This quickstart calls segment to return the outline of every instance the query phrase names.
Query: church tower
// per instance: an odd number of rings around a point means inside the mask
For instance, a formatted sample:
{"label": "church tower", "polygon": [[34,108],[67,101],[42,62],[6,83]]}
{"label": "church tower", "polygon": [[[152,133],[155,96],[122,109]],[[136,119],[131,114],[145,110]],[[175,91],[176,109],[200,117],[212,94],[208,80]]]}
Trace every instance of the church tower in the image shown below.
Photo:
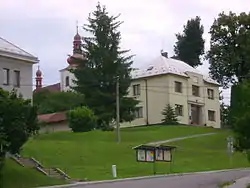
{"label": "church tower", "polygon": [[36,72],[36,79],[35,77],[36,83],[36,89],[38,89],[42,88],[42,73],[38,65],[38,70]]}
{"label": "church tower", "polygon": [[77,24],[76,30],[76,34],[73,39],[73,55],[69,56],[69,59],[68,57],[67,61],[69,64],[69,65],[73,66],[77,66],[77,65],[79,61],[77,60],[81,60],[84,59],[84,55],[82,49],[82,37],[79,35],[78,30],[78,26]]}

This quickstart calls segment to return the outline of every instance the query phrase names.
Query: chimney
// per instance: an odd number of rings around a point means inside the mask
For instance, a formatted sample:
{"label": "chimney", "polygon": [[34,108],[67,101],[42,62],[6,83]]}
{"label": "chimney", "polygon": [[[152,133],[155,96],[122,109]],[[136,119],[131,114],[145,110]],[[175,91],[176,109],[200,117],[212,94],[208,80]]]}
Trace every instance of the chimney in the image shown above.
{"label": "chimney", "polygon": [[163,52],[165,51],[161,50],[161,55],[166,58],[168,58],[168,52]]}

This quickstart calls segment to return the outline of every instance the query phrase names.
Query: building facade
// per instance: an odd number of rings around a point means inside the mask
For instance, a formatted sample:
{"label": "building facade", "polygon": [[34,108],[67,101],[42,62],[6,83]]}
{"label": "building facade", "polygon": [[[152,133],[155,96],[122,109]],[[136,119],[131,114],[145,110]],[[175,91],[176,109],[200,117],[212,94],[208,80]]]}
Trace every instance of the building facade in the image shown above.
{"label": "building facade", "polygon": [[143,67],[133,72],[132,76],[133,80],[129,90],[129,96],[137,99],[140,101],[138,110],[136,112],[136,119],[129,123],[123,123],[122,126],[156,124],[160,123],[163,118],[162,112],[168,103],[174,108],[180,124],[190,124],[220,128],[220,113],[219,90],[219,84],[207,76],[205,76],[196,69],[181,61],[166,57],[162,53],[162,55]]}
{"label": "building facade", "polygon": [[24,98],[28,99],[32,99],[33,81],[32,76],[33,78],[33,73],[32,69],[33,65],[34,64],[39,62],[38,58],[34,56],[13,44],[4,39],[0,37],[0,87],[4,89],[5,90],[10,91],[14,88],[16,89],[18,93],[21,93]]}

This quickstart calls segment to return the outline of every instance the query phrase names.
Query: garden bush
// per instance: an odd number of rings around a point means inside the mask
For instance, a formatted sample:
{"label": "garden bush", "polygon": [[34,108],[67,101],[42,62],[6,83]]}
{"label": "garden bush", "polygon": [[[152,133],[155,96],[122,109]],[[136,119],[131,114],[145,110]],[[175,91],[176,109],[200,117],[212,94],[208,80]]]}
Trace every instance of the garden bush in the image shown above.
{"label": "garden bush", "polygon": [[68,111],[67,115],[69,126],[72,130],[74,132],[87,132],[93,130],[96,126],[97,119],[93,111],[87,107],[78,107],[74,109],[69,111]]}

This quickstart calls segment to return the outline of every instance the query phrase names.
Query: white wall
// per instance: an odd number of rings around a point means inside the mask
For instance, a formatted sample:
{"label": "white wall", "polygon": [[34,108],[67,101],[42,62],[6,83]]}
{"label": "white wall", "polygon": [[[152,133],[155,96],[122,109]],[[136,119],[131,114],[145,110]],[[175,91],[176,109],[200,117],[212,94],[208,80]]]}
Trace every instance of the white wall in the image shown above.
{"label": "white wall", "polygon": [[[70,89],[70,88],[69,86],[72,86],[73,86],[74,82],[73,84],[73,80],[75,80],[74,74],[73,74],[66,69],[64,69],[60,71],[60,77],[61,91],[66,91]],[[69,85],[68,87],[66,85],[66,79],[67,75],[69,78]]]}
{"label": "white wall", "polygon": [[[6,90],[11,91],[14,87],[14,70],[20,71],[20,88],[16,88],[18,92],[22,94],[24,98],[28,99],[32,99],[33,90],[32,69],[33,64],[31,62],[27,62],[19,60],[1,57],[0,58],[0,87]],[[3,68],[6,68],[10,70],[9,75],[10,82],[8,86],[4,85],[3,86],[4,79],[4,75]]]}

